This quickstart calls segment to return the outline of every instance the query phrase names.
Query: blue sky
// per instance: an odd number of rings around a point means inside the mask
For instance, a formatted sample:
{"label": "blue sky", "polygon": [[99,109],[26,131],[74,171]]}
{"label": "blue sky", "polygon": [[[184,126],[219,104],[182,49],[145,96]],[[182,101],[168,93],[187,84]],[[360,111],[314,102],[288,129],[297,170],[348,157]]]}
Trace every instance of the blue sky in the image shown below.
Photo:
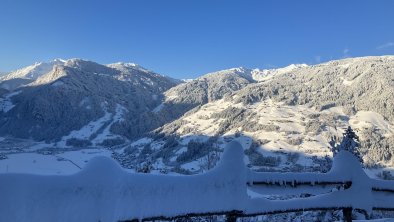
{"label": "blue sky", "polygon": [[394,1],[387,0],[375,1],[371,0],[345,1],[336,0],[330,1],[307,0],[302,1],[262,0],[221,0],[143,0],[139,1],[127,0],[35,0],[0,0],[0,71],[10,71],[40,61],[46,61],[56,58],[81,58],[102,63],[110,63],[120,61],[137,63],[151,70],[177,78],[192,78],[211,71],[240,66],[266,68],[279,67],[294,63],[303,63],[312,64],[347,57],[394,54]]}

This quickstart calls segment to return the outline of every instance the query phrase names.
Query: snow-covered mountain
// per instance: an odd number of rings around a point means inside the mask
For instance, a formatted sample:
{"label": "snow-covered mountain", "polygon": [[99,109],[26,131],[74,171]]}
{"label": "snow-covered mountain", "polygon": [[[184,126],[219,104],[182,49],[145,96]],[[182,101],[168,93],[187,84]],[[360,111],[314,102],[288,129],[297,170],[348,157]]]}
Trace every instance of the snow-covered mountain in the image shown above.
{"label": "snow-covered mountain", "polygon": [[394,127],[394,101],[394,56],[345,59],[312,66],[292,66],[277,70],[271,70],[273,76],[269,78],[261,78],[259,82],[250,77],[253,70],[237,68],[209,74],[187,83],[179,85],[166,92],[166,102],[172,101],[193,104],[195,108],[183,114],[180,118],[161,127],[152,134],[130,145],[118,159],[129,159],[126,165],[130,167],[148,163],[159,170],[164,168],[186,173],[198,173],[205,169],[209,155],[217,155],[226,143],[232,140],[239,140],[244,148],[247,160],[253,169],[274,171],[283,170],[299,171],[304,170],[328,170],[331,154],[328,142],[335,136],[340,137],[343,129],[350,124],[361,137],[361,149],[366,166],[394,166]]}
{"label": "snow-covered mountain", "polygon": [[251,83],[255,82],[252,77],[250,70],[242,68],[235,68],[206,74],[196,79],[182,83],[172,88],[165,92],[165,101],[157,107],[154,111],[168,122],[176,119],[183,115],[190,110],[194,108],[212,101],[215,101],[229,95],[233,92],[245,87]]}
{"label": "snow-covered mountain", "polygon": [[253,69],[251,73],[253,79],[259,82],[264,81],[271,79],[276,76],[279,75],[291,72],[297,69],[307,67],[307,65],[305,64],[292,64],[290,65],[282,68],[270,69]]}
{"label": "snow-covered mountain", "polygon": [[325,170],[329,167],[331,154],[327,142],[334,136],[341,136],[341,129],[350,124],[361,137],[361,149],[366,164],[370,166],[394,166],[394,139],[393,135],[394,107],[394,56],[381,56],[343,59],[316,65],[291,65],[283,68],[266,70],[241,68],[234,68],[211,73],[189,81],[183,82],[160,75],[132,63],[118,63],[103,65],[78,59],[58,60],[61,64],[54,65],[50,71],[38,74],[14,74],[1,81],[0,86],[16,79],[23,79],[28,81],[13,87],[3,87],[0,91],[0,136],[8,136],[51,142],[46,146],[67,147],[115,147],[119,150],[111,155],[126,167],[138,170],[148,166],[161,172],[174,171],[180,173],[198,173],[207,169],[218,159],[225,144],[232,140],[238,140],[243,145],[246,160],[255,170]]}
{"label": "snow-covered mountain", "polygon": [[165,93],[166,99],[164,103],[160,105],[156,111],[164,110],[161,112],[167,114],[171,113],[171,118],[174,119],[182,115],[189,110],[198,106],[224,98],[245,87],[258,82],[268,81],[278,75],[280,75],[307,66],[303,64],[299,65],[291,65],[283,68],[275,69],[250,69],[242,67],[223,70],[215,72],[209,73],[193,80],[189,80],[169,90]]}
{"label": "snow-covered mountain", "polygon": [[[58,141],[60,145],[81,146],[94,145],[106,143],[118,143],[135,137],[159,126],[156,122],[149,123],[144,119],[150,119],[150,111],[162,102],[164,91],[178,84],[174,80],[149,71],[138,66],[131,66],[127,64],[113,64],[107,66],[79,59],[72,59],[68,60],[55,60],[49,63],[39,63],[6,75],[0,83],[3,88],[0,104],[0,134],[21,138],[31,138],[35,140]],[[10,82],[17,83],[10,86]]]}
{"label": "snow-covered mountain", "polygon": [[43,75],[53,70],[54,66],[59,65],[63,65],[67,61],[60,59],[55,59],[55,60],[48,62],[39,62],[34,64],[7,74],[8,75],[2,76],[0,78],[0,83],[1,81],[0,87],[8,90],[12,90],[19,87],[24,84],[27,84],[32,82]]}

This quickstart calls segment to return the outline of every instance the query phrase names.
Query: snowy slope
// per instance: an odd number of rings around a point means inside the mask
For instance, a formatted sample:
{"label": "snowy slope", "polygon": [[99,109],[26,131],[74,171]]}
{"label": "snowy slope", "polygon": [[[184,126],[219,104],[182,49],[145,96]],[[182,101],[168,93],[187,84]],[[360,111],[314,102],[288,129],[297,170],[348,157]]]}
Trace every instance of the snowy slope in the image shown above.
{"label": "snowy slope", "polygon": [[[315,108],[302,105],[287,105],[281,102],[276,102],[270,99],[250,104],[235,103],[231,100],[223,99],[208,103],[172,122],[163,126],[158,132],[169,136],[152,140],[149,144],[153,150],[166,149],[165,153],[150,152],[148,160],[162,163],[162,155],[171,155],[162,167],[172,168],[177,165],[176,161],[179,156],[187,151],[188,142],[193,141],[205,142],[210,138],[216,138],[213,143],[206,143],[207,146],[220,147],[232,140],[236,140],[241,143],[246,155],[245,160],[254,170],[275,171],[320,171],[326,169],[330,163],[328,158],[333,157],[328,143],[335,136],[341,136],[344,128],[349,125],[360,135],[361,141],[368,140],[370,135],[363,133],[366,128],[376,128],[384,135],[389,138],[393,136],[393,124],[383,118],[380,114],[370,111],[361,111],[349,116],[343,112],[343,107],[334,107],[322,111]],[[182,162],[178,167],[196,173],[200,172],[208,154],[204,150],[205,154],[198,154],[187,162]],[[146,159],[138,159],[140,150],[135,150],[129,158],[135,160],[135,164]],[[174,136],[177,143],[167,148],[166,140]],[[393,167],[392,161],[379,161],[380,166]],[[374,154],[366,152],[365,163],[369,163],[369,157]],[[375,176],[383,169],[379,169],[371,175]],[[133,145],[126,151],[133,150]]]}
{"label": "snowy slope", "polygon": [[53,70],[53,68],[57,65],[64,65],[66,61],[61,59],[55,59],[55,60],[48,62],[39,62],[21,69],[17,70],[6,75],[0,77],[0,87],[10,90],[12,90],[19,87],[24,84],[29,83],[35,80],[43,75],[48,73]]}
{"label": "snowy slope", "polygon": [[9,111],[10,110],[16,106],[12,103],[12,102],[11,98],[16,95],[17,95],[23,91],[17,91],[3,95],[3,98],[0,97],[0,112],[4,112],[5,113]]}
{"label": "snowy slope", "polygon": [[[105,143],[110,146],[116,143],[127,142],[127,137],[133,138],[160,126],[163,122],[151,111],[163,101],[165,91],[177,84],[175,80],[158,74],[134,64],[122,63],[107,65],[102,65],[94,62],[77,59],[57,60],[46,63],[39,63],[14,72],[0,79],[0,85],[7,86],[13,85],[4,91],[0,91],[0,135],[8,135],[18,138],[31,138],[37,141],[50,141],[55,142],[62,140],[59,144],[64,148],[65,140],[71,139],[80,144],[90,143],[94,145]],[[141,120],[149,117],[154,119],[150,122]],[[107,104],[104,111],[102,104]]]}
{"label": "snowy slope", "polygon": [[61,59],[56,59],[49,62],[39,62],[21,69],[15,71],[10,73],[6,76],[1,79],[3,80],[7,80],[17,78],[27,79],[31,79],[33,80],[51,71],[55,65],[63,65],[68,61]]}
{"label": "snowy slope", "polygon": [[[283,161],[273,169],[279,169],[290,167],[286,161],[288,154],[301,154],[299,158],[293,164],[297,164],[303,167],[313,167],[315,163],[312,159],[316,157],[323,158],[326,156],[331,156],[331,151],[327,148],[329,132],[320,132],[316,135],[312,132],[306,130],[305,124],[311,121],[310,117],[318,111],[302,106],[298,106],[294,107],[281,104],[276,104],[271,101],[266,101],[245,107],[240,104],[235,104],[222,100],[203,105],[198,111],[184,116],[180,119],[174,122],[164,126],[161,132],[170,134],[179,135],[178,143],[180,144],[177,149],[181,150],[186,148],[187,144],[192,140],[201,141],[206,141],[209,136],[221,135],[215,143],[221,144],[234,139],[239,141],[243,146],[244,150],[248,150],[252,146],[259,144],[259,141],[268,141],[258,146],[258,152],[265,156],[280,157]],[[233,117],[222,117],[221,114],[231,107],[242,111],[245,115],[241,118],[237,120],[232,120]],[[193,168],[198,171],[201,160],[197,159],[187,165],[182,165],[183,168],[189,169]],[[245,127],[251,126],[259,124],[261,129],[250,129]],[[229,120],[234,122],[226,128],[224,123]],[[234,135],[238,132],[242,132],[240,136],[236,137]],[[182,152],[176,152],[174,159]],[[301,141],[298,145],[296,141]]]}

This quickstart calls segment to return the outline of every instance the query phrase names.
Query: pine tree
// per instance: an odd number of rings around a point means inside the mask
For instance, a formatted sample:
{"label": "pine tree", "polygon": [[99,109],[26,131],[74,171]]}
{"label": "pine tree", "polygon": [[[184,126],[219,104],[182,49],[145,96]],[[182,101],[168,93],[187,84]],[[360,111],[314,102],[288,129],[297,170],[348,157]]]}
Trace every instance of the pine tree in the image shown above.
{"label": "pine tree", "polygon": [[336,138],[334,137],[329,143],[333,152],[334,156],[342,150],[345,150],[352,153],[353,154],[359,159],[362,164],[364,162],[363,161],[360,153],[358,147],[359,149],[360,144],[359,143],[359,138],[349,125],[349,127],[344,131],[342,140],[338,145],[336,142]]}

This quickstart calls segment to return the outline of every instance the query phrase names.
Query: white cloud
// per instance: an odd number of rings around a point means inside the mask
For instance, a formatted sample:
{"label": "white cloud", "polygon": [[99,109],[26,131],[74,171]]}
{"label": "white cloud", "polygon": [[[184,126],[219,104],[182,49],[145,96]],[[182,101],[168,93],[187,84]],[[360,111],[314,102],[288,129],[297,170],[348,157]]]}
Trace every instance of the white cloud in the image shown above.
{"label": "white cloud", "polygon": [[394,42],[388,42],[384,44],[377,47],[375,48],[378,49],[383,49],[387,48],[392,47],[394,46]]}
{"label": "white cloud", "polygon": [[349,57],[349,55],[350,49],[346,47],[343,51],[343,58],[345,58]]}

